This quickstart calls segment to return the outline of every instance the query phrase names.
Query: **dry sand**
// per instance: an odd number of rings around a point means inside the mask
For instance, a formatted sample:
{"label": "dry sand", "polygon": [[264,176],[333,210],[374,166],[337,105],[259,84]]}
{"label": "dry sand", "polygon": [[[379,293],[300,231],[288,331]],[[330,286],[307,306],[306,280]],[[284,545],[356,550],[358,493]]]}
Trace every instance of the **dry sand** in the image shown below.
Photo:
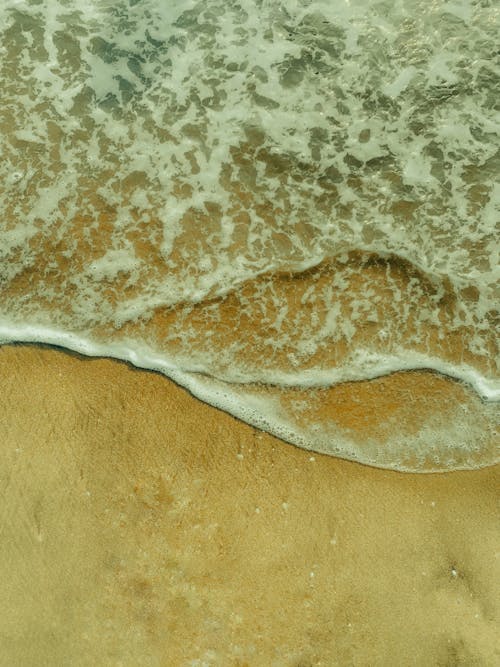
{"label": "dry sand", "polygon": [[[7,346],[0,348],[1,399],[0,404],[0,582],[0,665],[7,667],[112,666],[357,667],[426,666],[496,666],[500,664],[500,602],[495,586],[500,580],[500,543],[498,501],[499,467],[450,474],[416,475],[388,472],[303,451],[260,432],[200,402],[163,377],[110,360],[81,358],[64,352],[35,347]],[[368,419],[378,421],[375,402]]]}

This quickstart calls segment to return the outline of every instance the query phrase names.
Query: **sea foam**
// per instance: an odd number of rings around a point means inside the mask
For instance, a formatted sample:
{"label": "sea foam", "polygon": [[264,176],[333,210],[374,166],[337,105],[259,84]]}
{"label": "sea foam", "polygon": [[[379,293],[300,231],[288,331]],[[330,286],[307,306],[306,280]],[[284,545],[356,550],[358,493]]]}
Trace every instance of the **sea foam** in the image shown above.
{"label": "sea foam", "polygon": [[[384,467],[415,470],[472,467],[496,461],[496,403],[500,396],[498,340],[500,186],[496,183],[500,128],[495,90],[500,74],[494,56],[499,25],[499,9],[484,3],[368,2],[159,1],[5,1],[0,8],[0,82],[2,86],[0,192],[0,341],[48,342],[87,354],[116,357],[166,374],[204,400],[298,445]],[[340,427],[325,406],[339,400],[340,384],[372,380],[389,373],[428,369],[466,383],[473,392],[439,422],[429,415],[411,435],[403,424],[372,437],[356,435],[354,427]]]}

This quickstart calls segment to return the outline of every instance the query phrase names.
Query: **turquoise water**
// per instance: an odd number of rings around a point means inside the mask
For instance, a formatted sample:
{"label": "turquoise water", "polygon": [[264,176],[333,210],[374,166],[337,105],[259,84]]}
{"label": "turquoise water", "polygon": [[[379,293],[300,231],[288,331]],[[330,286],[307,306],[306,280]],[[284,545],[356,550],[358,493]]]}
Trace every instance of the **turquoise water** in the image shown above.
{"label": "turquoise water", "polygon": [[[257,2],[6,0],[0,8],[0,151],[0,339],[56,343],[91,355],[109,355],[164,372],[205,400],[304,447],[391,468],[414,468],[444,446],[475,452],[465,467],[492,462],[477,453],[494,437],[496,402],[500,396],[498,341],[499,265],[498,223],[500,218],[498,7],[491,2]],[[334,423],[303,419],[317,389],[410,369],[430,369],[465,382],[477,395],[472,413],[458,410],[451,423],[424,423],[420,434],[408,436],[402,423],[394,436],[400,444],[378,442],[367,452]],[[408,451],[418,454],[416,463],[407,463]],[[460,464],[449,454],[445,468]]]}

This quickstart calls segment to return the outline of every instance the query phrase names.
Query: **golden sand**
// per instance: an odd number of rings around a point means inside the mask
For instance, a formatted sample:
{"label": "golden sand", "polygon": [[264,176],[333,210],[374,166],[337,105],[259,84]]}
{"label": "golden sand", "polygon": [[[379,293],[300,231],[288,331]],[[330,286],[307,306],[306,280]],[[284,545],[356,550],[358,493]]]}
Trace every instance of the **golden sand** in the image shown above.
{"label": "golden sand", "polygon": [[[307,452],[282,442],[200,402],[162,376],[110,360],[92,359],[40,347],[7,346],[0,348],[1,399],[0,404],[0,582],[0,665],[5,666],[238,667],[291,667],[492,666],[500,664],[500,601],[494,585],[500,581],[498,491],[500,466],[469,472],[415,475],[385,471]],[[377,401],[370,402],[363,419],[376,423]],[[426,392],[426,382],[419,378],[418,392]],[[346,402],[345,420],[353,418]],[[429,375],[429,387],[434,387],[436,377]]]}

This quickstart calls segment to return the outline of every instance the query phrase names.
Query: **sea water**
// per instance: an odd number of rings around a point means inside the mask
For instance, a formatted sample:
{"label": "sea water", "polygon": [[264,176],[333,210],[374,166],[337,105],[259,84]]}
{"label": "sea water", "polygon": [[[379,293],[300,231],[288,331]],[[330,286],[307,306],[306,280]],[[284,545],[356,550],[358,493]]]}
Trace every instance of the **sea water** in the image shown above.
{"label": "sea water", "polygon": [[[473,467],[494,462],[498,457],[495,426],[500,394],[498,339],[499,310],[500,130],[500,6],[487,0],[418,1],[321,0],[3,0],[0,6],[0,340],[54,343],[85,354],[117,357],[166,374],[204,400],[300,446],[384,467],[410,470]],[[427,368],[466,384],[470,395],[439,422],[434,395],[429,404],[429,418],[410,430],[403,423],[356,441],[353,430],[331,418],[328,407],[339,400],[338,388],[396,372]]]}

